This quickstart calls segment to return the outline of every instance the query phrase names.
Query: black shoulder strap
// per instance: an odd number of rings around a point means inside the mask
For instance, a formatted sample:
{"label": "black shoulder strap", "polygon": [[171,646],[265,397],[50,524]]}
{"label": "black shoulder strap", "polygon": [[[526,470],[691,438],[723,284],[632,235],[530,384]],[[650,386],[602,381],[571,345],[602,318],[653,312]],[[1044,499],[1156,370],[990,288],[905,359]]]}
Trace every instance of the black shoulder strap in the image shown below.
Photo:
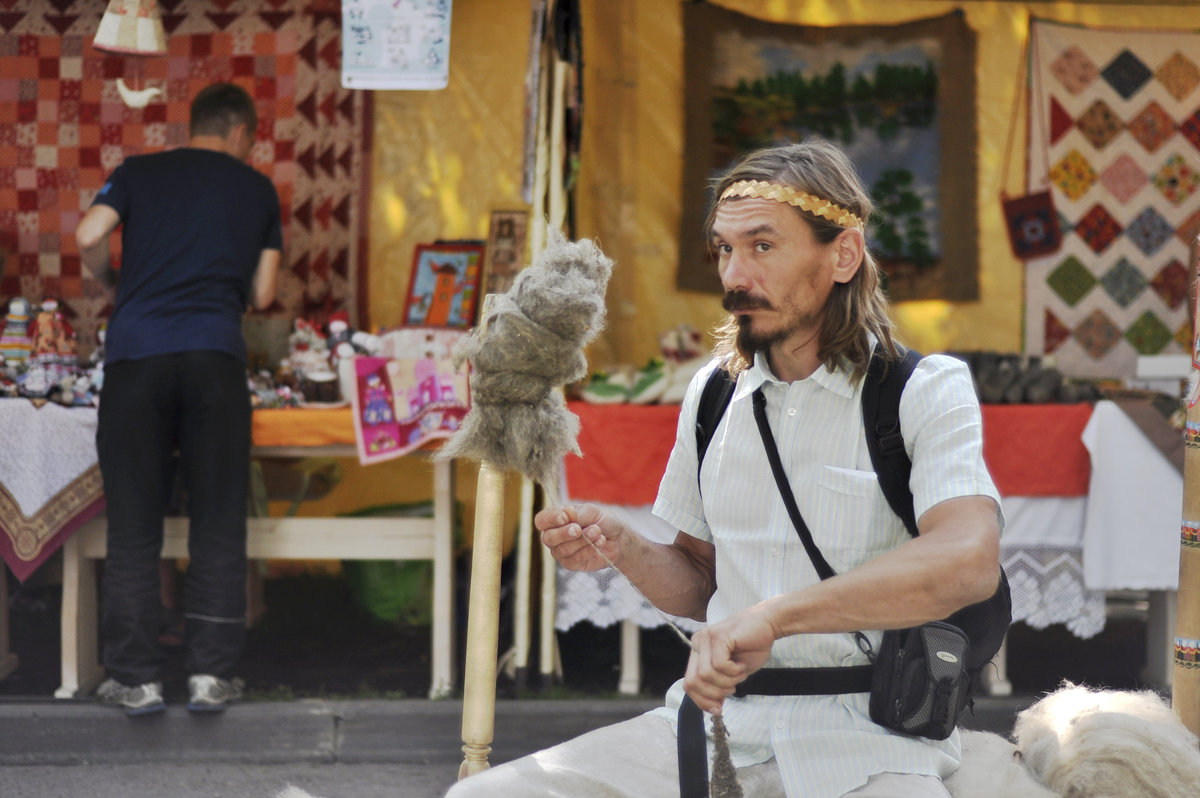
{"label": "black shoulder strap", "polygon": [[736,379],[722,366],[718,366],[712,373],[706,382],[699,401],[696,420],[697,466],[698,471],[702,464],[709,443],[732,397],[736,384]]}
{"label": "black shoulder strap", "polygon": [[870,360],[862,394],[862,409],[868,450],[882,490],[891,508],[903,521],[910,534],[914,536],[918,534],[912,495],[909,486],[912,464],[906,453],[899,417],[900,400],[905,385],[923,355],[912,349],[904,350],[903,357],[890,363],[878,354],[878,345]]}

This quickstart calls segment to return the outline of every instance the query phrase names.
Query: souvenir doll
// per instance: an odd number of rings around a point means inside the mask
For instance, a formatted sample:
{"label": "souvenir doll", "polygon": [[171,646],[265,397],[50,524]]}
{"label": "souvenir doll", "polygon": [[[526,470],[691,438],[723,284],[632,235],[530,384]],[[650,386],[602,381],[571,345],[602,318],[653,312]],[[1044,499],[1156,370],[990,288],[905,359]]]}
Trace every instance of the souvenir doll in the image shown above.
{"label": "souvenir doll", "polygon": [[47,296],[43,301],[40,309],[30,323],[29,332],[31,342],[30,361],[45,367],[51,382],[57,382],[60,377],[73,372],[77,363],[75,332],[60,310],[56,299]]}
{"label": "souvenir doll", "polygon": [[30,323],[29,304],[23,297],[17,296],[10,300],[2,335],[0,335],[0,359],[12,365],[24,365],[29,358],[31,345],[28,328]]}

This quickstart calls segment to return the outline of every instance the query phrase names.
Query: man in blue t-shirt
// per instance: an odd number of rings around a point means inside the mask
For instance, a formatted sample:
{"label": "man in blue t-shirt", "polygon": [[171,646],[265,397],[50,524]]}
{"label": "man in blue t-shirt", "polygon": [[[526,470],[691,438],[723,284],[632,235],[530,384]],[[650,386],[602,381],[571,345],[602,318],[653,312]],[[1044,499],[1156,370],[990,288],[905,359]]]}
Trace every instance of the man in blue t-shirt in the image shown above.
{"label": "man in blue t-shirt", "polygon": [[[219,711],[241,694],[232,673],[242,653],[245,632],[246,516],[251,420],[241,319],[249,305],[261,310],[273,302],[282,245],[279,199],[270,180],[247,164],[258,121],[253,99],[237,85],[222,83],[204,88],[192,102],[189,145],[175,150],[128,158],[113,172],[78,225],[76,236],[84,264],[116,298],[107,329],[105,375],[101,396],[97,445],[107,503],[107,557],[102,589],[103,660],[108,677],[96,691],[101,701],[123,707],[129,715],[163,710],[160,668],[165,659],[158,639],[162,617],[159,561],[174,452],[178,451],[186,490],[189,519],[189,565],[184,583],[183,602],[190,711]],[[122,224],[122,263],[118,272],[110,263],[110,235]]]}

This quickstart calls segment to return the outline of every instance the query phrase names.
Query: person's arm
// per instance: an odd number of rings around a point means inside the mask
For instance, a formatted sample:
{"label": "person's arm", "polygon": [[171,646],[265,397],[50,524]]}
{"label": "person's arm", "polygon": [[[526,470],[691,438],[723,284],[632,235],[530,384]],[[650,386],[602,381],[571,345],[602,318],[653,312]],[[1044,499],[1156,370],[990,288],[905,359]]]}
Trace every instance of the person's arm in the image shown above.
{"label": "person's arm", "polygon": [[274,301],[276,292],[278,271],[281,259],[281,251],[276,249],[264,249],[261,253],[259,262],[253,278],[252,289],[252,302],[254,310],[264,310]]}
{"label": "person's arm", "polygon": [[93,204],[81,219],[76,230],[76,239],[80,252],[81,261],[103,286],[110,291],[115,288],[117,281],[117,274],[111,265],[109,237],[120,223],[120,217],[116,210],[106,204]]}
{"label": "person's arm", "polygon": [[673,543],[662,544],[651,541],[633,530],[618,519],[608,516],[592,505],[577,507],[548,508],[538,513],[534,520],[544,543],[558,562],[570,570],[598,570],[609,566],[606,556],[653,605],[670,614],[704,621],[708,602],[715,590],[715,550],[712,544],[680,532]]}
{"label": "person's arm", "polygon": [[968,605],[988,599],[999,582],[999,524],[995,500],[983,495],[949,499],[930,508],[919,520],[920,535],[893,550],[848,571],[801,590],[769,598],[695,634],[684,687],[702,710],[719,713],[723,699],[732,693],[737,684],[765,664],[775,639],[797,634],[852,632],[865,629],[901,629],[944,618]]}

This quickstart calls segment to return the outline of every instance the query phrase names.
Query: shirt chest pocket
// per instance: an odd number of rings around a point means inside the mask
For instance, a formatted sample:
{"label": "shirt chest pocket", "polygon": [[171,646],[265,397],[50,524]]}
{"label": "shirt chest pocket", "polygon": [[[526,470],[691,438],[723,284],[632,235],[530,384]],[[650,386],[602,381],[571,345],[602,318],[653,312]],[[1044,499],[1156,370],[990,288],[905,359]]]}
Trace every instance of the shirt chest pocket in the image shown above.
{"label": "shirt chest pocket", "polygon": [[895,547],[908,538],[901,522],[887,503],[874,472],[824,466],[816,472],[812,511],[802,510],[815,542],[833,569],[841,573]]}

